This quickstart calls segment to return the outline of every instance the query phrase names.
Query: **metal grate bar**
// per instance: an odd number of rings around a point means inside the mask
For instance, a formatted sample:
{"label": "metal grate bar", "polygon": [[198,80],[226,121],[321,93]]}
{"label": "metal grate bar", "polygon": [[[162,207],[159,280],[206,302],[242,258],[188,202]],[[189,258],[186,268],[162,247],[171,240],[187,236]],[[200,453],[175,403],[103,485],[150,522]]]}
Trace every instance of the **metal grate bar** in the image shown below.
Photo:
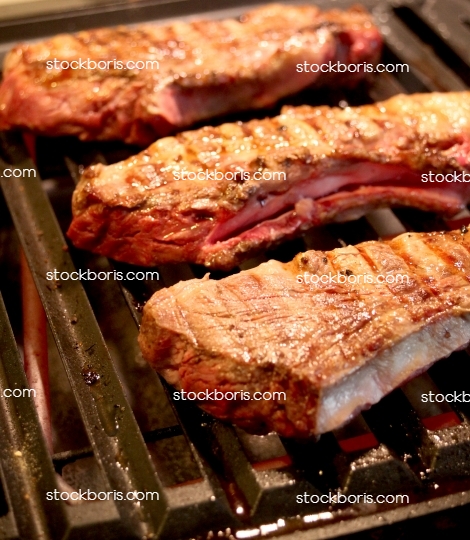
{"label": "metal grate bar", "polygon": [[[116,501],[120,514],[130,530],[137,536],[156,534],[162,528],[166,515],[166,497],[149,459],[147,450],[115,371],[86,295],[80,283],[76,281],[54,283],[46,280],[46,273],[57,269],[70,272],[75,270],[70,256],[64,248],[66,244],[49,202],[42,189],[39,179],[16,179],[12,182],[2,177],[0,183],[47,315],[85,426],[96,456],[105,471],[110,487],[118,491],[159,492],[159,501],[142,501],[138,504],[130,501]],[[18,136],[2,137],[3,149],[15,166],[27,168],[34,168]],[[90,386],[86,384],[83,375],[85,369],[98,374],[99,382]]]}
{"label": "metal grate bar", "polygon": [[[376,21],[383,34],[390,49],[402,62],[406,62],[411,66],[412,72],[422,85],[431,91],[459,91],[466,90],[467,86],[458,75],[448,67],[437,56],[429,54],[429,49],[390,9],[379,7],[374,12]],[[395,75],[402,84],[409,84],[410,78],[406,78],[407,73]],[[423,90],[416,87],[415,91]]]}
{"label": "metal grate bar", "polygon": [[444,41],[470,66],[470,53],[469,49],[470,31],[470,4],[465,0],[453,0],[453,3],[426,0],[421,8],[414,7],[414,11],[422,17],[422,18],[434,31]]}
{"label": "metal grate bar", "polygon": [[55,474],[38,419],[33,399],[26,395],[8,398],[3,397],[5,389],[27,389],[28,386],[21,359],[10,325],[2,297],[0,296],[0,394],[0,430],[2,441],[0,448],[0,456],[7,494],[14,513],[19,536],[26,539],[43,539],[65,537],[68,525],[63,503],[55,500],[50,501],[45,497],[46,492],[54,492],[57,488]]}
{"label": "metal grate bar", "polygon": [[[173,412],[180,423],[178,428],[185,437],[188,446],[187,451],[191,452],[199,467],[202,477],[202,484],[198,485],[199,503],[196,507],[193,492],[193,503],[190,508],[180,502],[186,498],[184,493],[189,487],[175,487],[169,491],[171,512],[163,535],[170,531],[172,526],[175,527],[180,518],[181,511],[185,511],[185,522],[187,527],[192,522],[194,528],[205,511],[207,511],[206,523],[223,523],[233,525],[237,524],[229,513],[228,503],[219,485],[217,478],[205,463],[192,443],[185,429],[185,422],[181,422],[178,408],[171,398],[171,392],[167,384],[162,381],[165,393]],[[174,267],[170,270],[165,267],[158,267],[159,272],[166,287],[183,279],[191,279],[195,277],[188,264],[181,264]],[[138,329],[140,325],[141,317],[140,311],[136,306],[136,300],[130,291],[120,283],[119,287]],[[67,156],[64,161],[76,185],[80,177],[78,165]],[[94,163],[98,162],[107,165],[106,157],[100,152],[96,152],[92,159]],[[155,292],[154,284],[146,283],[149,296]],[[120,267],[119,263],[108,261],[111,267]],[[197,438],[204,438],[202,431],[198,430]],[[193,431],[198,428],[193,425]],[[221,430],[226,429],[222,424]]]}

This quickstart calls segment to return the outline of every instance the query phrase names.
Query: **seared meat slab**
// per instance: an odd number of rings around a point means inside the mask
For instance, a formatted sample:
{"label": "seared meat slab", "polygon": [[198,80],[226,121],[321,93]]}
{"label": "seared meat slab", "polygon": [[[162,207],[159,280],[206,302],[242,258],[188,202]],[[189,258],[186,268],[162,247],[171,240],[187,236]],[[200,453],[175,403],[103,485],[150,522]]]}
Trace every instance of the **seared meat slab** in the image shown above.
{"label": "seared meat slab", "polygon": [[179,22],[166,26],[144,26],[90,30],[71,35],[60,35],[43,42],[15,47],[5,60],[3,84],[0,88],[0,129],[18,127],[49,135],[76,135],[83,139],[118,139],[145,146],[157,138],[191,125],[195,122],[231,112],[270,106],[279,99],[309,86],[353,86],[367,75],[366,70],[348,73],[299,72],[296,64],[320,64],[339,61],[344,64],[375,64],[380,56],[382,39],[370,16],[360,8],[322,12],[314,6],[286,6],[274,4],[255,9],[238,20]]}
{"label": "seared meat slab", "polygon": [[[470,233],[463,229],[448,233],[407,233],[386,242],[371,241],[327,252],[311,251],[297,255],[292,262],[285,264],[272,260],[255,268],[217,281],[208,279],[184,281],[156,293],[145,306],[139,341],[143,355],[169,383],[188,392],[220,391],[286,392],[286,400],[247,401],[227,399],[201,401],[200,406],[209,413],[253,431],[274,430],[284,436],[306,437],[335,429],[437,360],[466,345],[470,340]],[[320,278],[330,274],[352,277],[343,284],[322,282]],[[298,278],[310,274],[309,284]]]}
{"label": "seared meat slab", "polygon": [[[252,255],[321,223],[354,219],[379,206],[409,206],[450,215],[456,214],[470,198],[470,183],[423,182],[420,175],[429,173],[470,172],[470,92],[457,93],[400,95],[381,103],[346,109],[306,106],[287,108],[276,118],[202,128],[159,140],[137,156],[110,166],[96,165],[85,171],[73,197],[73,219],[68,234],[75,245],[121,261],[147,266],[163,263],[187,261],[227,270]],[[203,175],[216,173],[229,178],[215,179]],[[188,175],[200,175],[205,179],[187,179]]]}

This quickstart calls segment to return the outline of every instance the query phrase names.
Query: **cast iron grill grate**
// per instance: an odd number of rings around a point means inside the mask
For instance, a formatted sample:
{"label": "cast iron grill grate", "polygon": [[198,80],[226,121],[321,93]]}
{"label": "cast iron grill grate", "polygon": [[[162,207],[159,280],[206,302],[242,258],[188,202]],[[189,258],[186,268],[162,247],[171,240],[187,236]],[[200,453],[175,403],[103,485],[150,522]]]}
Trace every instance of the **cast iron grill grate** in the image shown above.
{"label": "cast iron grill grate", "polygon": [[[0,179],[6,206],[30,266],[90,444],[48,456],[32,400],[24,397],[10,402],[0,399],[0,428],[5,442],[0,450],[3,495],[0,499],[0,538],[145,538],[253,538],[272,535],[287,538],[332,538],[450,509],[470,502],[470,406],[463,404],[457,408],[446,405],[425,406],[418,397],[425,391],[463,391],[469,374],[467,352],[458,352],[390,395],[342,429],[313,441],[282,440],[276,435],[254,436],[210,418],[192,405],[172,401],[169,389],[156,377],[149,381],[149,390],[167,412],[164,420],[142,430],[133,396],[120,383],[127,376],[115,365],[97,319],[99,310],[107,310],[103,300],[122,291],[131,333],[135,336],[140,320],[140,306],[156,288],[204,274],[207,270],[190,265],[158,268],[161,279],[156,283],[98,283],[84,288],[80,282],[67,281],[54,288],[44,277],[54,269],[71,272],[76,268],[118,269],[125,267],[67,247],[62,231],[70,219],[70,194],[81,167],[97,161],[114,162],[136,151],[119,144],[86,144],[66,138],[55,140],[37,139],[35,165],[20,134],[1,134],[1,152],[3,165],[37,169],[42,178]],[[409,63],[411,73],[380,75],[373,87],[349,92],[304,92],[290,102],[359,104],[385,99],[399,92],[464,90],[470,79],[469,36],[470,5],[463,0],[454,0],[442,6],[435,2],[364,3],[372,10],[385,37],[384,62]],[[288,260],[304,249],[331,249],[343,242],[351,243],[398,234],[406,230],[431,230],[455,227],[470,221],[468,211],[448,224],[423,212],[379,210],[353,223],[324,226],[242,265],[246,269],[269,258]],[[128,501],[89,502],[75,507],[47,499],[44,494],[57,488],[57,474],[80,464],[96,473],[96,484],[105,490],[159,492],[159,501],[135,503]],[[131,8],[121,5],[109,13],[96,13],[96,25],[187,15],[206,10],[202,2],[182,2],[151,5],[142,2]],[[0,388],[27,388],[19,351],[2,301],[0,305]],[[408,494],[409,504],[332,506],[296,503],[297,494],[319,494],[340,489],[347,494]],[[14,29],[31,38],[39,36],[38,20],[12,22],[2,40],[7,43]],[[89,13],[70,13],[65,31],[82,28],[89,20]],[[240,3],[219,3],[235,14],[243,10]],[[317,2],[321,7],[346,6],[351,2]],[[98,384],[86,384],[89,373],[99,374]],[[0,290],[8,297],[8,284],[3,280]],[[57,31],[52,21],[47,33]]]}

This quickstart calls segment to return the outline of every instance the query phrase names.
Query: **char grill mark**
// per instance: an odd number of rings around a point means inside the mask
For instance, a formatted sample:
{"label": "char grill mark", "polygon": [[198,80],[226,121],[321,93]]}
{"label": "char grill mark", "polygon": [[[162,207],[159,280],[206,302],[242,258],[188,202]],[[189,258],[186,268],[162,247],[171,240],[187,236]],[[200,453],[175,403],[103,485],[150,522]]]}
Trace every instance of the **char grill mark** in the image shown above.
{"label": "char grill mark", "polygon": [[[147,266],[170,262],[195,262],[212,268],[229,269],[251,256],[322,223],[352,220],[375,208],[387,206],[409,206],[450,216],[461,210],[470,198],[469,183],[425,183],[420,175],[430,173],[469,172],[470,134],[470,94],[466,92],[400,95],[385,102],[353,108],[307,107],[287,108],[276,118],[202,128],[159,140],[142,153],[123,162],[106,167],[98,164],[85,172],[73,198],[73,218],[68,234],[76,246],[122,261]],[[200,174],[205,172],[231,175],[236,180],[220,179],[194,180],[182,179],[185,173]],[[255,180],[254,173],[271,174],[271,179]]]}
{"label": "char grill mark", "polygon": [[[272,106],[279,99],[309,86],[353,87],[367,75],[364,71],[355,73],[299,73],[296,67],[298,63],[319,64],[339,61],[346,64],[376,63],[380,56],[382,39],[369,14],[357,7],[343,12],[336,10],[324,12],[313,6],[285,6],[274,4],[255,9],[241,20],[178,22],[168,26],[145,25],[132,29],[124,27],[92,30],[73,34],[64,34],[43,42],[15,47],[6,58],[3,83],[0,88],[0,129],[21,128],[48,135],[74,135],[86,140],[105,140],[116,139],[143,146],[149,144],[157,138],[190,126],[196,122],[232,112]],[[69,62],[80,59],[89,59],[95,62],[110,62],[110,68],[50,69],[46,62],[53,59]],[[142,69],[126,68],[127,61],[138,62],[154,61],[158,63]],[[126,69],[115,67],[114,61],[120,61]]]}
{"label": "char grill mark", "polygon": [[[450,233],[406,233],[390,241],[369,242],[325,252],[311,251],[298,255],[288,264],[272,261],[216,282],[209,279],[186,281],[156,293],[145,306],[139,341],[144,357],[173,385],[188,392],[213,391],[286,392],[286,400],[253,401],[227,400],[199,403],[207,412],[253,431],[274,430],[285,436],[307,437],[337,428],[347,422],[350,418],[441,358],[466,345],[470,339],[470,235],[457,232]],[[340,273],[349,276],[406,274],[410,280],[392,284],[364,281],[308,284],[297,279],[304,271],[317,276]],[[458,258],[459,266],[449,260],[446,253]]]}

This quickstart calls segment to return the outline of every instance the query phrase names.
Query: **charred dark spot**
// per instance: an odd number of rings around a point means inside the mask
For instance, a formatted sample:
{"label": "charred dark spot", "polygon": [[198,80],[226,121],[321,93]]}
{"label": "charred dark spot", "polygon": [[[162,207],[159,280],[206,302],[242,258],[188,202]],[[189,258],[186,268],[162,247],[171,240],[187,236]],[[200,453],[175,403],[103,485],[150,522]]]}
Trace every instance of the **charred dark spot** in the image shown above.
{"label": "charred dark spot", "polygon": [[447,330],[446,329],[444,336],[444,338],[448,338],[447,339],[451,337],[451,335],[449,331]]}
{"label": "charred dark spot", "polygon": [[327,265],[328,261],[327,257],[323,257],[322,261],[325,265],[326,263]]}
{"label": "charred dark spot", "polygon": [[266,166],[266,161],[264,157],[263,156],[259,156],[254,160],[254,164],[256,168],[260,169],[264,169]]}
{"label": "charred dark spot", "polygon": [[262,366],[262,370],[267,373],[271,373],[274,371],[275,367],[276,366],[272,363],[268,363],[263,365]]}
{"label": "charred dark spot", "polygon": [[346,269],[345,271],[345,275],[348,276],[354,275],[353,274],[353,273],[350,269]]}
{"label": "charred dark spot", "polygon": [[366,345],[366,350],[373,352],[379,350],[383,345],[384,339],[380,336],[378,336],[372,340],[368,343]]}
{"label": "charred dark spot", "polygon": [[194,210],[193,213],[193,220],[197,222],[206,220],[211,219],[215,216],[213,214],[211,211],[207,210]]}
{"label": "charred dark spot", "polygon": [[243,184],[246,180],[243,176],[243,174],[241,171],[237,171],[235,172],[234,173],[234,181],[239,184]]}
{"label": "charred dark spot", "polygon": [[90,386],[96,384],[100,379],[100,375],[90,368],[88,367],[89,368],[84,368],[82,371],[82,376],[86,384]]}
{"label": "charred dark spot", "polygon": [[309,261],[307,257],[306,256],[302,256],[300,259],[300,262],[305,265],[308,264]]}
{"label": "charred dark spot", "polygon": [[289,157],[286,157],[282,162],[282,166],[286,168],[289,168],[293,163],[293,159]]}

